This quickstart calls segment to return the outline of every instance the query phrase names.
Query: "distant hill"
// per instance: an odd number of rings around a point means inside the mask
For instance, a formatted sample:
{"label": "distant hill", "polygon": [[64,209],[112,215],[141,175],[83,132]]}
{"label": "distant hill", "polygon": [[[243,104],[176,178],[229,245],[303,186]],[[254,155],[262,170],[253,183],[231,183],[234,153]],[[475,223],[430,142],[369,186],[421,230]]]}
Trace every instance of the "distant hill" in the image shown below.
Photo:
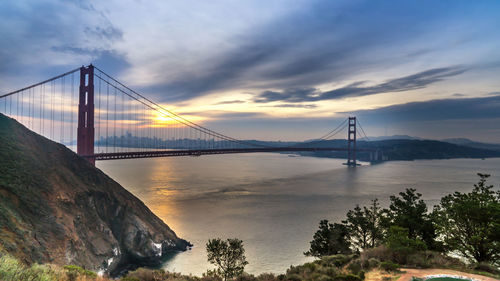
{"label": "distant hill", "polygon": [[378,137],[371,136],[367,138],[369,139],[364,138],[360,138],[360,140],[372,141],[391,140],[397,139],[406,140],[422,140],[422,138],[405,135],[394,135],[390,136],[376,136]]}
{"label": "distant hill", "polygon": [[7,252],[28,263],[75,264],[95,271],[104,270],[112,273],[131,266],[158,264],[163,256],[170,251],[185,250],[189,243],[179,237],[160,219],[156,216],[138,199],[102,172],[64,146],[53,142],[27,129],[15,120],[0,114],[0,251]]}
{"label": "distant hill", "polygon": [[485,143],[473,141],[469,139],[465,138],[451,138],[447,139],[444,139],[441,141],[459,145],[460,145],[477,148],[499,151],[500,151],[500,144]]}
{"label": "distant hill", "polygon": [[[489,149],[478,148],[454,144],[446,142],[430,140],[395,139],[391,140],[371,141],[358,141],[356,146],[360,149],[367,149],[376,150],[384,156],[384,160],[406,160],[429,159],[473,158],[479,158],[500,157],[500,151]],[[346,158],[347,152],[321,152],[301,152],[297,154],[303,155],[321,157]],[[317,147],[347,147],[347,140],[331,140],[306,144]],[[359,160],[370,161],[370,153],[360,151],[357,155]]]}

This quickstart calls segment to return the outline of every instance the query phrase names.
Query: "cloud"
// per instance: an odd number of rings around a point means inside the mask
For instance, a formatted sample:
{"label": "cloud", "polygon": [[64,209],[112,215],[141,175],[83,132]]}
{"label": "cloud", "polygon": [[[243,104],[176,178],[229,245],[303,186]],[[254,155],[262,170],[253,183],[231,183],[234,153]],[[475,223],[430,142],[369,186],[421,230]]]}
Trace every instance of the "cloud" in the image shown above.
{"label": "cloud", "polygon": [[92,6],[84,1],[64,1],[42,0],[38,1],[4,1],[0,2],[0,42],[1,46],[0,55],[0,89],[10,89],[17,88],[27,85],[27,81],[35,82],[61,73],[111,54],[117,54],[113,45],[123,39],[123,32],[112,23],[103,12],[96,11]]}
{"label": "cloud", "polygon": [[497,93],[496,95],[483,97],[471,98],[462,98],[442,99],[419,102],[414,102],[396,105],[369,110],[363,110],[357,111],[354,113],[362,119],[374,123],[379,122],[388,123],[434,121],[439,122],[447,120],[463,120],[467,119],[471,120],[500,118],[500,95]]}
{"label": "cloud", "polygon": [[246,103],[246,101],[240,100],[233,100],[229,101],[224,101],[213,104],[215,105],[219,105],[234,104],[239,104]]}
{"label": "cloud", "polygon": [[365,82],[356,82],[344,87],[325,92],[321,92],[314,88],[294,88],[285,90],[281,92],[273,91],[264,91],[253,100],[258,103],[265,103],[277,101],[296,102],[309,102],[325,100],[330,100],[371,95],[383,93],[398,92],[420,89],[424,88],[432,84],[443,80],[447,78],[461,74],[467,70],[461,67],[446,67],[431,69],[411,75],[394,79],[388,81],[377,85],[362,87]]}
{"label": "cloud", "polygon": [[[202,63],[186,69],[176,68],[177,74],[167,73],[158,75],[158,81],[153,85],[141,89],[155,94],[164,101],[176,101],[185,100],[220,91],[243,89],[298,89],[313,88],[320,84],[339,82],[363,72],[378,71],[413,61],[420,56],[430,54],[429,48],[423,48],[419,45],[412,47],[411,40],[417,40],[427,32],[436,31],[431,25],[444,19],[438,11],[450,8],[432,1],[428,5],[416,5],[394,1],[379,3],[348,1],[317,1],[303,7],[295,12],[258,25],[250,26],[228,40],[231,44],[220,44],[229,48],[220,48],[220,52],[202,59]],[[170,60],[159,58],[156,64],[163,66],[158,69],[168,69]],[[413,16],[417,14],[427,20],[421,21]],[[390,53],[386,50],[390,48],[395,48]]]}
{"label": "cloud", "polygon": [[278,104],[280,105],[266,106],[264,107],[269,107],[286,108],[303,108],[310,109],[315,108],[318,106],[314,104]]}

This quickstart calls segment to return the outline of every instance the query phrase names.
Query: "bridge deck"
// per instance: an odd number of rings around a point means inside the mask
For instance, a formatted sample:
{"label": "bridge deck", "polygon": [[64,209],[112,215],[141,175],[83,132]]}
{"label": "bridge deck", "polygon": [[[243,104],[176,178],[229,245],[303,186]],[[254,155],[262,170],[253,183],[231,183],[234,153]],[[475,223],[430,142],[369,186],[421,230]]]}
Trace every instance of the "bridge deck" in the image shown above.
{"label": "bridge deck", "polygon": [[[84,155],[83,157],[88,159],[103,160],[132,159],[137,158],[167,157],[180,156],[196,156],[207,155],[224,154],[247,153],[270,152],[287,152],[310,151],[347,151],[347,148],[318,148],[296,147],[278,147],[274,148],[251,148],[229,149],[206,149],[184,150],[168,150],[154,151],[132,152],[102,153],[97,153],[93,155]],[[357,149],[357,151],[373,151],[369,149]]]}

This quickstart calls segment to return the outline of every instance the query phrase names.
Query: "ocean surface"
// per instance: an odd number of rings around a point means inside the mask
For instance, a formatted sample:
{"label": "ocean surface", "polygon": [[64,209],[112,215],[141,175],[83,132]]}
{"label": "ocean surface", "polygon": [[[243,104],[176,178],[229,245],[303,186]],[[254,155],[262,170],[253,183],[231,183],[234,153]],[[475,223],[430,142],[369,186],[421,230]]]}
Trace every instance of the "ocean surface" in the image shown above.
{"label": "ocean surface", "polygon": [[245,271],[255,274],[265,272],[282,273],[292,265],[297,265],[312,259],[302,254],[309,249],[309,244],[321,218],[336,222],[344,219],[346,212],[357,204],[365,205],[375,198],[379,199],[383,207],[387,207],[390,196],[411,187],[417,189],[430,206],[437,204],[442,196],[457,191],[469,191],[478,179],[477,172],[493,174],[489,182],[500,187],[500,158],[482,160],[478,159],[399,161],[349,168],[343,165],[344,160],[308,157],[296,157],[292,155],[271,153],[244,154],[100,161],[97,166],[144,202],[151,210],[168,224],[178,235],[194,244],[193,250],[171,255],[162,266],[167,270],[189,274],[199,275],[214,267],[207,262],[205,244],[209,238],[238,238],[243,239],[248,263]]}

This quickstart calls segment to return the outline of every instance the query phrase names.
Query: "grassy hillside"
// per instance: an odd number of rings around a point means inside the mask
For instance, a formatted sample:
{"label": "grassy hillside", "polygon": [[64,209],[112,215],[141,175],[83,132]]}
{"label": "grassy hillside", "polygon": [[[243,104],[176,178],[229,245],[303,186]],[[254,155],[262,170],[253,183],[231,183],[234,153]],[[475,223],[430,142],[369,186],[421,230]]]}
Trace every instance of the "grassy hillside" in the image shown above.
{"label": "grassy hillside", "polygon": [[157,217],[139,200],[102,172],[62,145],[53,142],[30,131],[14,120],[0,114],[0,224],[0,250],[11,254],[28,264],[36,263],[76,264],[95,270],[115,271],[127,266],[159,263],[162,255],[171,250],[184,250],[189,243],[181,239],[162,221]]}

